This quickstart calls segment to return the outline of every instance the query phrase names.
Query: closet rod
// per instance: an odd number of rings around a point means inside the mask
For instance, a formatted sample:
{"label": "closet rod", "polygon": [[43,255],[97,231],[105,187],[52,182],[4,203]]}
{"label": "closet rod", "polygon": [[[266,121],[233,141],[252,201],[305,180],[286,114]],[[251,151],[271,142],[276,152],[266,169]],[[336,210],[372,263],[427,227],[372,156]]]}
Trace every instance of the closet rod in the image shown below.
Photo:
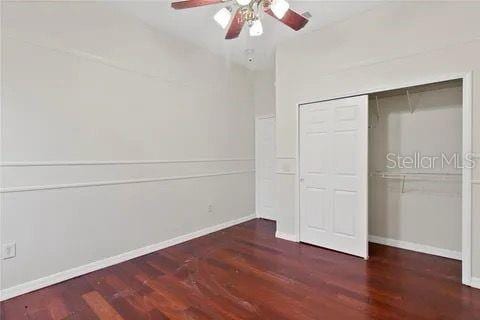
{"label": "closet rod", "polygon": [[386,179],[399,179],[404,181],[407,180],[430,181],[460,181],[462,175],[454,173],[406,173],[380,172],[376,172],[369,175],[379,177]]}

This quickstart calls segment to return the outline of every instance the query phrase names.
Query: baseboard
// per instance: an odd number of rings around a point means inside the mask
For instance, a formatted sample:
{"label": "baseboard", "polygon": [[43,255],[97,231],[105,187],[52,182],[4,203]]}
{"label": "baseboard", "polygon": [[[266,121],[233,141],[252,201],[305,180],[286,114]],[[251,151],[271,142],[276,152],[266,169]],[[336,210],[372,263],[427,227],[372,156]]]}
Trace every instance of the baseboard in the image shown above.
{"label": "baseboard", "polygon": [[408,250],[429,254],[458,260],[462,260],[462,252],[456,251],[434,247],[426,245],[420,244],[404,241],[388,238],[381,237],[372,235],[369,236],[369,241],[375,243],[391,246]]}
{"label": "baseboard", "polygon": [[257,218],[265,219],[268,220],[276,222],[277,220],[276,218],[272,217],[269,216],[257,211],[255,214]]}
{"label": "baseboard", "polygon": [[470,286],[474,288],[480,289],[480,278],[472,277],[471,279]]}
{"label": "baseboard", "polygon": [[299,242],[299,240],[297,236],[293,234],[281,233],[283,232],[276,231],[275,236],[277,238],[294,242]]}
{"label": "baseboard", "polygon": [[184,242],[245,222],[255,218],[255,213],[251,215],[202,229],[189,234],[184,235],[137,249],[111,257],[93,262],[88,264],[54,274],[9,288],[4,289],[0,291],[0,301],[2,301],[33,291],[76,277],[104,268],[141,256]]}
{"label": "baseboard", "polygon": [[267,216],[261,214],[257,214],[256,217],[260,219],[268,220],[269,221],[276,222],[277,220],[275,218]]}

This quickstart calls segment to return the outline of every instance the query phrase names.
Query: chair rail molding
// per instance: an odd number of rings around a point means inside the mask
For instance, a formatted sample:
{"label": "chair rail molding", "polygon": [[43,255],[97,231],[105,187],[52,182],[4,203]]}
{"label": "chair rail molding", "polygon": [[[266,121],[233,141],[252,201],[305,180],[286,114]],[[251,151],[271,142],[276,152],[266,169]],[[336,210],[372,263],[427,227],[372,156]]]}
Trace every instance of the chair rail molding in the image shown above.
{"label": "chair rail molding", "polygon": [[22,186],[18,187],[4,187],[0,188],[0,193],[9,193],[48,190],[74,188],[95,187],[117,185],[143,183],[149,183],[174,180],[183,180],[199,178],[214,177],[219,176],[234,175],[254,173],[256,170],[242,170],[240,171],[228,171],[213,173],[179,176],[161,177],[153,178],[137,179],[119,180],[101,181],[82,183],[57,184],[47,185]]}
{"label": "chair rail molding", "polygon": [[84,166],[107,165],[125,165],[148,164],[156,164],[179,163],[196,163],[219,162],[241,162],[254,161],[254,158],[200,158],[194,159],[150,160],[100,160],[70,161],[21,161],[1,162],[0,167],[24,167],[47,166]]}

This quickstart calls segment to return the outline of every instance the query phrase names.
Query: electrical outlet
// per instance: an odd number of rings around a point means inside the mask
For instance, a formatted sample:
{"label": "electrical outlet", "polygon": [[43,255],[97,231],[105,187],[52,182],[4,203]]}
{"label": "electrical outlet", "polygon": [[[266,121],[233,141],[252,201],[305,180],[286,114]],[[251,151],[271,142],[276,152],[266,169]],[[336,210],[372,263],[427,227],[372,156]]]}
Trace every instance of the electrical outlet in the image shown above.
{"label": "electrical outlet", "polygon": [[208,206],[208,213],[213,213],[213,206],[214,205],[210,204]]}
{"label": "electrical outlet", "polygon": [[12,243],[7,243],[3,245],[2,246],[2,259],[7,259],[14,258],[16,255],[16,246],[15,242],[10,242]]}

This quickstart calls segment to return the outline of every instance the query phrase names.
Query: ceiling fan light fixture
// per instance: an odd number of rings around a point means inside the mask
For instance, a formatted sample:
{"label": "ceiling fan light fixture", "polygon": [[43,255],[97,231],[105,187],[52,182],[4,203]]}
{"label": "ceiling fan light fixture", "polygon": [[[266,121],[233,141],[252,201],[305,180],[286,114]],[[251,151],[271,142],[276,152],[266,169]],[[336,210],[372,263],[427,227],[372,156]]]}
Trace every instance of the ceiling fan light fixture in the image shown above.
{"label": "ceiling fan light fixture", "polygon": [[171,7],[176,10],[193,8],[219,4],[225,4],[226,8],[221,9],[213,15],[214,20],[224,29],[228,29],[225,36],[225,40],[237,39],[240,35],[244,27],[248,26],[250,35],[254,37],[259,36],[263,34],[263,27],[262,22],[257,21],[265,16],[269,16],[296,31],[302,30],[309,21],[308,14],[302,15],[291,9],[289,3],[285,0],[173,0]]}
{"label": "ceiling fan light fixture", "polygon": [[241,6],[245,6],[250,4],[251,0],[236,0],[237,3]]}
{"label": "ceiling fan light fixture", "polygon": [[227,27],[230,21],[231,17],[231,13],[229,9],[227,8],[223,8],[217,12],[214,16],[214,20],[224,29]]}
{"label": "ceiling fan light fixture", "polygon": [[282,19],[285,15],[289,8],[290,7],[288,2],[284,0],[273,0],[270,7],[272,11],[278,19]]}
{"label": "ceiling fan light fixture", "polygon": [[249,29],[249,32],[250,36],[254,37],[259,36],[263,34],[263,26],[260,20],[258,19],[252,23],[252,24]]}

